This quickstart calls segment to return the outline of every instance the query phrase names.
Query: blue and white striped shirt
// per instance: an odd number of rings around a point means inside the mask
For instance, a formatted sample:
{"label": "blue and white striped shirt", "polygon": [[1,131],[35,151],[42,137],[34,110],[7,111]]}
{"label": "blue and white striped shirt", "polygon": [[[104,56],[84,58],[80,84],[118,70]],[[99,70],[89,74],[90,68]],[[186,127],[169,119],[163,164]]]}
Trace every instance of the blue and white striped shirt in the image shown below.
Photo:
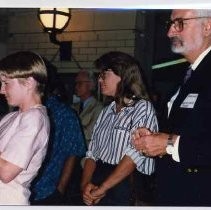
{"label": "blue and white striped shirt", "polygon": [[154,170],[154,159],[144,156],[138,151],[135,149],[131,143],[131,135],[134,130],[139,127],[145,127],[149,129],[153,132],[158,132],[158,125],[156,116],[155,111],[151,103],[148,101],[142,99],[133,106],[128,107],[124,107],[120,112],[116,113],[116,105],[114,101],[108,106],[103,109],[100,114],[95,124],[93,132],[92,137],[86,156],[88,158],[90,158],[96,161],[100,159],[104,162],[111,164],[118,164],[122,158],[126,155],[130,157],[133,160],[137,167],[137,170],[145,174],[151,174]]}

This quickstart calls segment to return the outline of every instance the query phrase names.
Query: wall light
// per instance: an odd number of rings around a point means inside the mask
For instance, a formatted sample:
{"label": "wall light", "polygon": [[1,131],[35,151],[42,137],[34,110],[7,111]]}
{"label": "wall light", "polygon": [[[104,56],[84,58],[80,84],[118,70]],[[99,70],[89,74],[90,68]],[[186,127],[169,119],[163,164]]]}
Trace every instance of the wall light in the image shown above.
{"label": "wall light", "polygon": [[43,28],[43,32],[48,32],[49,34],[50,41],[55,44],[59,45],[60,55],[60,60],[63,61],[69,61],[71,60],[71,56],[72,42],[70,41],[59,41],[55,38],[58,33],[62,33],[67,26],[71,18],[71,10],[67,8],[40,8],[38,11],[38,18]]}

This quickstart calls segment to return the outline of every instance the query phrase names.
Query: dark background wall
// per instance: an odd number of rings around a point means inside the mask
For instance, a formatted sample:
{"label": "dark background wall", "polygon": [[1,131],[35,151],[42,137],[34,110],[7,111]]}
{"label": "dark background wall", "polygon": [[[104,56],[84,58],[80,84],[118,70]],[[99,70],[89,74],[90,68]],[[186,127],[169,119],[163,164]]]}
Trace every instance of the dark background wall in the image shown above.
{"label": "dark background wall", "polygon": [[135,56],[139,61],[142,67],[146,82],[150,88],[159,92],[164,97],[178,84],[182,77],[185,63],[158,69],[151,68],[156,64],[180,58],[182,57],[171,52],[169,40],[166,35],[165,21],[169,19],[171,10],[122,10],[88,9],[73,9],[70,23],[67,29],[57,37],[61,41],[72,41],[72,54],[77,62],[73,59],[69,61],[62,61],[59,59],[58,46],[50,42],[48,35],[42,31],[37,18],[37,9],[29,8],[20,9],[10,8],[0,8],[0,15],[1,19],[0,24],[1,37],[0,35],[0,55],[1,57],[14,51],[25,50],[31,50],[37,52],[51,61],[57,67],[60,74],[69,91],[70,99],[73,92],[73,82],[75,75],[79,69],[77,63],[78,62],[82,68],[94,71],[93,65],[93,61],[98,57],[104,53],[113,50],[118,50],[123,51]]}

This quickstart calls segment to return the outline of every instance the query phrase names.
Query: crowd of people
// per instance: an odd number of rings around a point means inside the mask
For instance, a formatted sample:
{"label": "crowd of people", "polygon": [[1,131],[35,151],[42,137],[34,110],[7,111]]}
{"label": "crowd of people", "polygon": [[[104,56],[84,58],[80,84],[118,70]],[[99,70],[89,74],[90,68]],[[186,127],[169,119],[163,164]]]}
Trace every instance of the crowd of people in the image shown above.
{"label": "crowd of people", "polygon": [[[172,11],[170,19],[167,23],[168,29],[167,35],[170,39],[172,52],[182,54],[190,64],[184,79],[176,92],[166,103],[166,116],[160,129],[155,109],[145,87],[139,63],[134,57],[126,53],[118,51],[112,51],[104,54],[94,61],[95,69],[99,72],[98,77],[87,70],[80,70],[75,79],[75,93],[80,101],[71,105],[67,104],[65,89],[58,75],[56,67],[38,54],[30,51],[22,51],[11,54],[0,60],[1,100],[8,105],[1,116],[0,127],[0,205],[67,205],[128,206],[135,205],[134,187],[144,186],[135,175],[140,174],[153,178],[153,201],[150,205],[159,206],[211,206],[211,200],[209,195],[211,170],[210,136],[211,100],[210,70],[211,60],[211,10],[176,9]],[[96,95],[97,80],[104,99],[107,103],[97,100]]]}

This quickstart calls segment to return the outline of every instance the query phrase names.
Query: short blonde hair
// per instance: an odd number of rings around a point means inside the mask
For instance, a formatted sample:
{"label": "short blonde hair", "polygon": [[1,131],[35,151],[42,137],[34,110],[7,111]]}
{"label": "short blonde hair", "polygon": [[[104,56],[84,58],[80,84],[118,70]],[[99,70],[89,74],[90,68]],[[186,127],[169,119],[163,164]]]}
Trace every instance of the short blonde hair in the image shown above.
{"label": "short blonde hair", "polygon": [[42,96],[44,93],[45,85],[47,81],[47,74],[46,67],[43,60],[40,55],[36,53],[28,51],[21,51],[14,53],[7,56],[1,60],[0,61],[0,74],[1,76],[5,76],[9,78],[24,78],[33,77],[36,82],[37,80],[37,90]]}

